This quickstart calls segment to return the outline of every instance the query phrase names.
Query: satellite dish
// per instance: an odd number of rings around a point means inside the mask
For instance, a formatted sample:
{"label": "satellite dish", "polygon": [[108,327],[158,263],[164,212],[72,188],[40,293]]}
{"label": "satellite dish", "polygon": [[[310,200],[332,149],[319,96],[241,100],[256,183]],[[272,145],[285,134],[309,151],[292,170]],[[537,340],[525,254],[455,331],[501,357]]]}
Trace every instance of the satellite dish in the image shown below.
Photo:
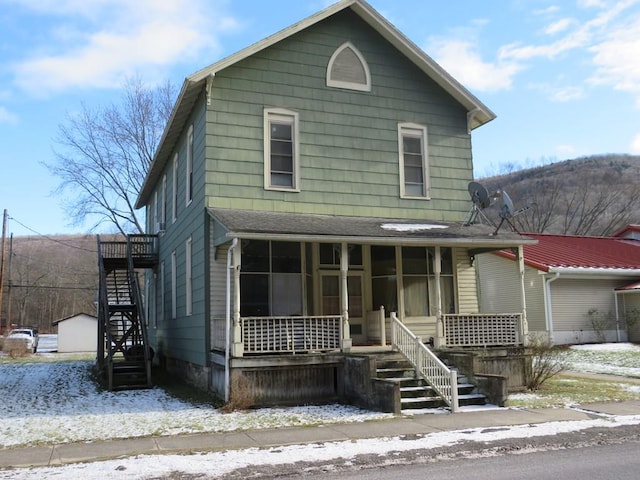
{"label": "satellite dish", "polygon": [[493,235],[496,235],[502,225],[506,221],[510,226],[513,232],[517,232],[515,225],[511,222],[511,218],[518,215],[522,213],[530,208],[530,206],[526,206],[516,211],[512,200],[506,191],[502,190],[500,193],[500,210],[499,215],[501,220],[496,229]]}
{"label": "satellite dish", "polygon": [[504,219],[509,218],[513,216],[515,212],[513,202],[507,192],[503,190],[501,196],[501,202],[500,217]]}
{"label": "satellite dish", "polygon": [[468,186],[468,190],[472,200],[475,205],[482,209],[488,208],[491,204],[489,194],[486,188],[481,184],[477,182],[471,181]]}
{"label": "satellite dish", "polygon": [[466,226],[476,223],[476,220],[480,217],[489,224],[493,225],[482,211],[491,205],[491,198],[486,188],[478,182],[473,181],[468,184],[468,191],[471,197],[472,205],[467,221],[465,223]]}

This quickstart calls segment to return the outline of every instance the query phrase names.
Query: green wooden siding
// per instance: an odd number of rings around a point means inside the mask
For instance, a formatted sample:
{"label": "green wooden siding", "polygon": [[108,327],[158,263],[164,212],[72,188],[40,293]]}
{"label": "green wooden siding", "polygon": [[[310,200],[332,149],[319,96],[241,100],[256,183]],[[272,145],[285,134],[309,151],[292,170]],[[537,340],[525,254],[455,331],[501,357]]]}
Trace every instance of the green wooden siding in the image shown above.
{"label": "green wooden siding", "polygon": [[[206,263],[209,241],[205,241],[207,228],[207,215],[205,209],[205,120],[204,98],[196,104],[190,120],[187,124],[176,148],[178,154],[177,185],[177,214],[176,221],[172,223],[173,176],[173,155],[165,167],[167,179],[167,217],[165,233],[160,236],[159,247],[160,262],[164,261],[164,279],[157,278],[158,287],[153,311],[161,312],[160,281],[164,282],[165,301],[163,318],[157,318],[157,328],[149,328],[150,339],[155,350],[162,354],[198,365],[206,365],[208,348],[206,333],[208,329],[208,291],[206,287],[208,274]],[[187,133],[190,125],[193,125],[194,144],[193,161],[193,191],[191,204],[186,204],[186,173]],[[192,314],[186,316],[186,241],[191,236],[192,264]],[[171,318],[171,254],[175,249],[177,258],[176,287],[176,302],[177,318]]]}
{"label": "green wooden siding", "polygon": [[[216,74],[213,86],[212,103],[207,110],[206,189],[207,205],[211,206],[294,212],[461,221],[466,217],[470,204],[466,186],[472,178],[471,146],[466,123],[466,111],[433,82],[355,15],[345,11],[256,54]],[[280,107],[299,112],[300,132],[300,193],[268,191],[263,188],[263,110],[267,107]],[[401,121],[427,125],[431,200],[400,199],[397,126]],[[369,65],[372,81],[372,92],[362,92],[326,87],[326,66],[335,49],[349,39],[361,52]]]}

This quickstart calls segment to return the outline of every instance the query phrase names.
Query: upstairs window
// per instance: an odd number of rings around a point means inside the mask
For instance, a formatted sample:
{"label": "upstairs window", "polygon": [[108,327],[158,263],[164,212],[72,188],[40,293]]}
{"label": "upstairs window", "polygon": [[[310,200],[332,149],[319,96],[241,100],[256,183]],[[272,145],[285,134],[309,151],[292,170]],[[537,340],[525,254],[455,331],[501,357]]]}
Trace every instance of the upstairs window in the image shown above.
{"label": "upstairs window", "polygon": [[264,118],[264,139],[265,167],[264,176],[266,189],[276,190],[299,191],[299,164],[298,141],[298,114],[284,109],[265,109]]}
{"label": "upstairs window", "polygon": [[178,190],[178,154],[176,153],[173,158],[172,179],[172,222],[175,222],[177,218]]}
{"label": "upstairs window", "polygon": [[329,61],[327,69],[327,86],[348,89],[363,91],[371,91],[371,80],[368,65],[363,56],[353,44],[346,42],[336,49]]}
{"label": "upstairs window", "polygon": [[193,135],[193,126],[190,126],[187,137],[186,167],[186,205],[190,204],[193,198],[193,144],[194,140]]}
{"label": "upstairs window", "polygon": [[404,123],[398,125],[399,160],[400,188],[402,198],[421,198],[428,199],[430,196],[430,190],[428,166],[427,143],[427,131],[426,127],[414,124],[408,124]]}

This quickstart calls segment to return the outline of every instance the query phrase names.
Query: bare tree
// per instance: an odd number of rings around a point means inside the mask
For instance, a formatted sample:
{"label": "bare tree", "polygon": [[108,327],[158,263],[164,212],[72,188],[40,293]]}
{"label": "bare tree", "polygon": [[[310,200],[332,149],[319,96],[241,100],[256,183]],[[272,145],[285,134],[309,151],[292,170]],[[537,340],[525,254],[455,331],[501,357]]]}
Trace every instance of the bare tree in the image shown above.
{"label": "bare tree", "polygon": [[169,82],[159,87],[151,88],[144,85],[140,78],[136,77],[125,81],[121,102],[104,108],[92,109],[83,103],[79,113],[67,117],[66,123],[60,124],[56,143],[61,147],[54,152],[55,160],[46,165],[52,173],[60,178],[59,194],[74,192],[65,202],[65,208],[75,224],[79,225],[88,219],[95,221],[91,230],[106,222],[115,226],[120,233],[142,233],[144,229],[142,221],[134,208],[135,201],[171,113],[174,99],[174,88]]}
{"label": "bare tree", "polygon": [[[604,155],[578,159],[514,172],[484,180],[491,190],[507,190],[518,208],[530,207],[511,220],[520,232],[602,236],[610,235],[626,225],[640,221],[640,185],[637,180],[640,176],[640,157],[620,155]],[[497,209],[493,207],[488,212],[497,217]]]}

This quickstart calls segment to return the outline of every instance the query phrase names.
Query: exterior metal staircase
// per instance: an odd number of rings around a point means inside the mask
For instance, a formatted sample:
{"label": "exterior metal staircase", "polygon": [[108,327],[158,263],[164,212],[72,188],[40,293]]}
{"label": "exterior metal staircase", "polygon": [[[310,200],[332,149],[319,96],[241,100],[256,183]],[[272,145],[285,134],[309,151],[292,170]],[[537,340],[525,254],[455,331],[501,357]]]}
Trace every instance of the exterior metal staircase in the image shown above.
{"label": "exterior metal staircase", "polygon": [[[395,382],[400,385],[401,405],[402,410],[437,408],[447,407],[446,401],[423,379],[418,376],[414,367],[401,353],[392,353],[376,358],[376,377]],[[459,406],[478,405],[486,405],[486,398],[484,394],[478,393],[475,385],[470,383],[465,376],[458,373],[457,389]]]}
{"label": "exterior metal staircase", "polygon": [[153,235],[128,235],[126,241],[103,241],[98,237],[99,290],[98,311],[98,351],[97,364],[100,372],[105,380],[109,390],[121,390],[151,387],[151,364],[153,352],[148,343],[144,312],[137,271],[141,269],[155,267],[157,263],[157,237]]}

